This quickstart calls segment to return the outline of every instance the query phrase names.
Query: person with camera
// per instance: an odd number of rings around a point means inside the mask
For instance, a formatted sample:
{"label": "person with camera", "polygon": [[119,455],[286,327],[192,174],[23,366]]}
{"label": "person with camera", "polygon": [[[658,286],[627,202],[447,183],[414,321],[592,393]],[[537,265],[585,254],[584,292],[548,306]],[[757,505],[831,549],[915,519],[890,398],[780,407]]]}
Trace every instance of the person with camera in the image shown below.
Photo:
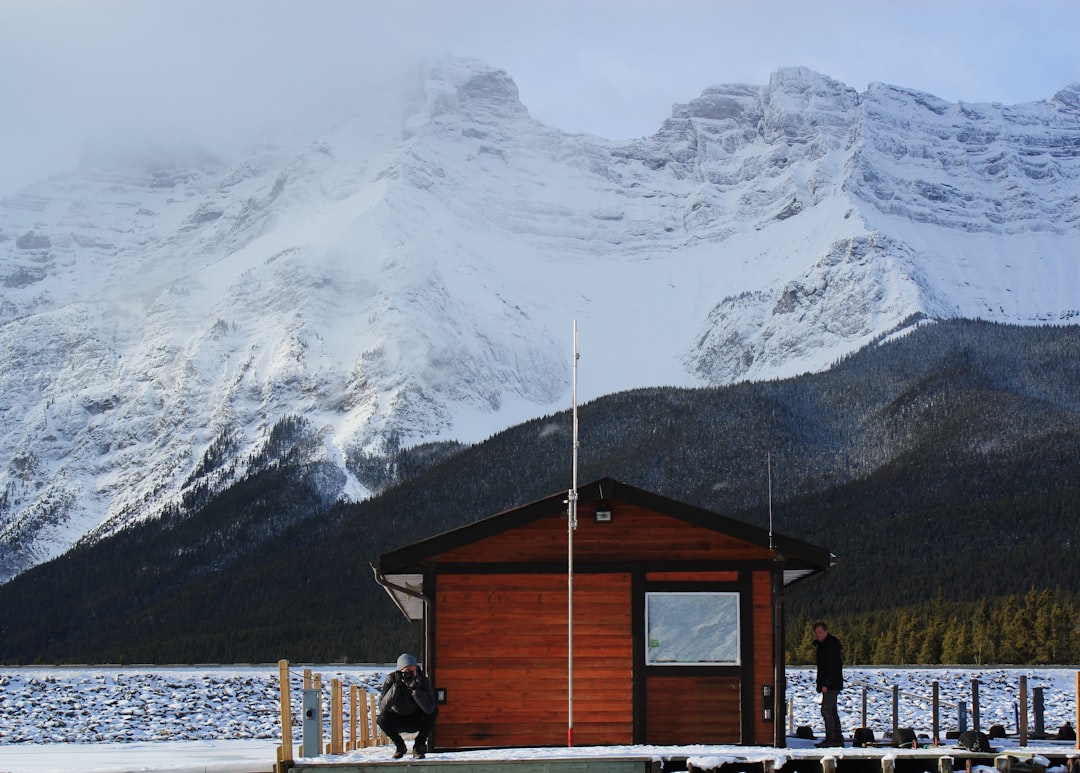
{"label": "person with camera", "polygon": [[404,652],[397,660],[396,670],[387,675],[380,689],[378,725],[395,744],[394,760],[404,756],[406,748],[401,732],[417,732],[413,748],[413,757],[424,758],[438,711],[431,682],[413,656]]}

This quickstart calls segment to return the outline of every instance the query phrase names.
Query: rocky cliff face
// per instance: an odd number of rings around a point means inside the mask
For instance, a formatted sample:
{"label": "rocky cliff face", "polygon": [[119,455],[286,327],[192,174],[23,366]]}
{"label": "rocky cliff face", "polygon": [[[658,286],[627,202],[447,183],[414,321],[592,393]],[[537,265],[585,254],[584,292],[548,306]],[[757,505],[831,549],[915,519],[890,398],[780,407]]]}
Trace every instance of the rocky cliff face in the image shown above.
{"label": "rocky cliff face", "polygon": [[1022,324],[1074,322],[1079,308],[1080,86],[1069,86],[1046,102],[1015,106],[953,104],[900,88],[875,84],[864,94],[804,68],[780,69],[767,86],[717,85],[674,111],[653,136],[627,143],[563,133],[532,120],[508,74],[478,62],[446,58],[421,72],[410,89],[319,135],[227,156],[189,147],[88,154],[83,167],[0,202],[0,564],[0,580],[58,553],[87,533],[100,534],[156,512],[194,485],[222,486],[242,475],[281,417],[303,416],[314,434],[302,453],[339,473],[325,476],[329,497],[364,497],[355,459],[432,439],[475,440],[518,421],[569,406],[571,320],[580,321],[583,396],[648,385],[720,384],[820,369],[915,315],[980,317]]}
{"label": "rocky cliff face", "polygon": [[1077,146],[1078,113],[1077,102],[1078,84],[1062,90],[1048,102],[1015,106],[958,103],[951,104],[925,94],[875,83],[865,97],[858,148],[854,156],[849,181],[851,194],[880,212],[920,223],[929,223],[976,233],[1017,234],[1036,232],[1067,233],[1080,223],[1076,185],[1080,163],[1080,150]]}

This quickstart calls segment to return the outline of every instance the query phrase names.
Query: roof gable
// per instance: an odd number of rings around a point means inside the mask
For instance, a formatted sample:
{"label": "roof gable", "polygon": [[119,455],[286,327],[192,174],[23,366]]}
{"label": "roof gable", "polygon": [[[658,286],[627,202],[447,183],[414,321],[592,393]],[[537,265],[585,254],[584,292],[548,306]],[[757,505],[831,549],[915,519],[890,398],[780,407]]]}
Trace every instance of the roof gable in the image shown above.
{"label": "roof gable", "polygon": [[[615,560],[619,557],[611,554],[612,535],[617,533],[621,556],[630,553],[636,560],[655,560],[657,556],[631,548],[634,538],[649,540],[648,529],[671,535],[680,551],[677,557],[695,560],[721,560],[728,551],[738,550],[744,560],[758,558],[794,563],[813,573],[827,569],[834,557],[827,550],[742,522],[616,481],[609,477],[578,488],[579,529],[575,533],[575,560],[591,560]],[[378,571],[387,574],[420,571],[424,568],[447,562],[483,562],[484,549],[505,545],[503,554],[521,562],[558,560],[566,555],[566,525],[568,492],[563,492],[483,519],[381,555]],[[594,514],[599,502],[613,508],[612,523],[595,524]],[[585,530],[585,518],[594,519]],[[653,540],[657,545],[666,544],[665,540]]]}

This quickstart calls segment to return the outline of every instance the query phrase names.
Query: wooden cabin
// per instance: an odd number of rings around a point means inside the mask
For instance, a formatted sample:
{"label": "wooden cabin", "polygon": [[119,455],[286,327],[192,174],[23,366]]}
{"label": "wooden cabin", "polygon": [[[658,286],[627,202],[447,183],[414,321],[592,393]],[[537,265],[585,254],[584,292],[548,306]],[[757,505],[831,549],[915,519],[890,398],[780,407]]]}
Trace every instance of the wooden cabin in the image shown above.
{"label": "wooden cabin", "polygon": [[[835,557],[827,550],[606,478],[578,489],[578,527],[572,532],[573,564],[569,561],[568,495],[566,491],[381,555],[375,576],[409,620],[424,620],[425,642],[421,660],[432,679],[441,708],[432,741],[435,749],[585,745],[785,744],[784,636],[782,601],[786,592],[829,569]],[[573,702],[571,733],[568,595],[572,583]]]}

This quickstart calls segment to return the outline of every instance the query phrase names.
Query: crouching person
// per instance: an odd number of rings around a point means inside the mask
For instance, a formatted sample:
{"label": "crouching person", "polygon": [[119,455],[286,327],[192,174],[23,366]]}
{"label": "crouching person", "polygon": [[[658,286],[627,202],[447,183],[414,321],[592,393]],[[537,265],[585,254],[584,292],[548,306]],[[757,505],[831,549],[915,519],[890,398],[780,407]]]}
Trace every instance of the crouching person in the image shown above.
{"label": "crouching person", "polygon": [[413,757],[424,758],[438,711],[431,682],[412,655],[405,653],[397,659],[396,670],[388,674],[381,687],[379,702],[378,725],[395,744],[394,760],[403,757],[407,750],[401,732],[417,732],[413,748]]}

